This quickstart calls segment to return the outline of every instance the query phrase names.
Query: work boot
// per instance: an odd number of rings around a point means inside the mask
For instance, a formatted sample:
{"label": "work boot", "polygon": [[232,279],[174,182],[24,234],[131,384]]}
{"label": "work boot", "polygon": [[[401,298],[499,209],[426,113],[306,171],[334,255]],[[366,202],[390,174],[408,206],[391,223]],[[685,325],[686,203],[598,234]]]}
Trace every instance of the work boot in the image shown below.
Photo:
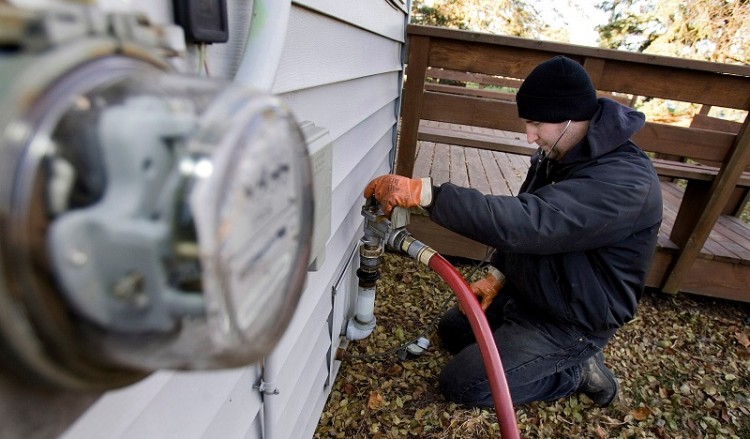
{"label": "work boot", "polygon": [[579,385],[577,391],[586,395],[599,407],[606,407],[611,404],[618,394],[619,388],[618,382],[611,370],[604,365],[604,354],[600,352],[581,363],[581,380]]}

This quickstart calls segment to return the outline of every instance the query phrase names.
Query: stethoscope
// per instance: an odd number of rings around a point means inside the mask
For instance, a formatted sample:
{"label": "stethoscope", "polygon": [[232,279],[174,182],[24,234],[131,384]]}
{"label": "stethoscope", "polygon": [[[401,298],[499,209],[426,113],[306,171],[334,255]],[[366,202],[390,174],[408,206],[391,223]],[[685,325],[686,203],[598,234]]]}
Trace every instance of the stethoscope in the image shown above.
{"label": "stethoscope", "polygon": [[537,170],[542,162],[549,159],[549,158],[555,149],[557,145],[571,124],[572,120],[568,120],[566,125],[561,133],[548,152],[544,153],[546,152],[539,146],[539,152],[540,158],[537,164]]}
{"label": "stethoscope", "polygon": [[561,139],[564,135],[571,124],[572,120],[568,120],[563,130],[548,152],[546,152],[539,146],[538,151],[539,158],[536,165],[532,179],[525,191],[534,190],[534,184],[537,180],[538,174],[539,176],[539,171],[543,164],[547,164],[546,171],[547,176],[549,172],[549,161],[551,160],[551,156],[557,145]]}

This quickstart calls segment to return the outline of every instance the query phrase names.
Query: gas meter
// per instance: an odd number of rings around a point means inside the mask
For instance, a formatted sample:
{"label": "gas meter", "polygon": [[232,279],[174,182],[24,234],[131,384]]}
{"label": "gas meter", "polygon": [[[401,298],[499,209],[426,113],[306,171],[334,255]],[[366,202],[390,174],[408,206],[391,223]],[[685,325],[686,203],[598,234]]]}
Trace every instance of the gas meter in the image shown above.
{"label": "gas meter", "polygon": [[0,5],[0,196],[0,367],[30,381],[71,388],[111,388],[132,382],[157,368],[200,369],[237,366],[254,362],[270,352],[288,324],[303,288],[310,252],[313,209],[310,163],[302,131],[279,99],[231,83],[178,74],[163,57],[158,38],[138,17],[103,14],[88,5],[53,11],[31,12]]}

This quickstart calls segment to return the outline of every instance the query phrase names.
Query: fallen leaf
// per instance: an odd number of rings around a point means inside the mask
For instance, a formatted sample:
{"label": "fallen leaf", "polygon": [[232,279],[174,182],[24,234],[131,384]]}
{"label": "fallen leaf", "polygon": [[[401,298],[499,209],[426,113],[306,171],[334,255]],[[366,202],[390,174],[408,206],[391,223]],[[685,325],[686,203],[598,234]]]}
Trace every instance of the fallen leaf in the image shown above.
{"label": "fallen leaf", "polygon": [[380,394],[377,390],[372,390],[370,394],[368,401],[368,406],[371,410],[375,410],[386,405],[386,401]]}
{"label": "fallen leaf", "polygon": [[736,340],[743,346],[747,348],[748,347],[750,347],[750,340],[747,335],[741,332],[736,332],[735,335]]}
{"label": "fallen leaf", "polygon": [[669,398],[670,394],[669,390],[667,388],[659,386],[659,395],[662,399],[666,399]]}
{"label": "fallen leaf", "polygon": [[651,410],[647,407],[643,406],[635,409],[630,412],[631,416],[633,416],[634,419],[638,421],[643,421],[647,419],[651,414]]}
{"label": "fallen leaf", "polygon": [[399,364],[395,364],[386,370],[386,374],[393,377],[401,375],[403,369]]}
{"label": "fallen leaf", "polygon": [[350,383],[345,383],[342,388],[342,390],[345,394],[350,395],[352,395],[357,392],[356,391],[355,387]]}

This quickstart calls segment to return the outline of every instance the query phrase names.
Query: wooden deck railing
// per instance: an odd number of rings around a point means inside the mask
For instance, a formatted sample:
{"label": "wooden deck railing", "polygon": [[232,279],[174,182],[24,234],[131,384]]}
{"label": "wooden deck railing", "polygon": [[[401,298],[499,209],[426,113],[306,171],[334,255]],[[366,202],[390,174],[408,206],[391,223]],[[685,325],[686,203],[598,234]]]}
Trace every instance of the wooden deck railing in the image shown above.
{"label": "wooden deck railing", "polygon": [[[408,56],[405,87],[401,111],[401,131],[395,166],[397,174],[412,176],[421,119],[523,133],[525,127],[518,117],[512,94],[437,85],[430,78],[456,79],[469,78],[474,81],[512,87],[525,77],[536,65],[556,55],[562,54],[580,62],[589,73],[598,91],[615,95],[624,100],[633,101],[639,97],[664,99],[732,109],[750,110],[750,67],[703,62],[477,33],[411,25],[408,29]],[[679,249],[661,280],[661,289],[667,292],[677,292],[721,214],[738,211],[746,202],[750,176],[746,171],[750,162],[750,117],[746,116],[743,125],[721,123],[707,127],[705,120],[690,127],[675,126],[650,121],[633,139],[641,148],[659,158],[654,163],[662,176],[685,179],[688,185],[670,237]],[[455,143],[510,152],[523,145],[498,143],[494,145],[462,143],[458,132]]]}

